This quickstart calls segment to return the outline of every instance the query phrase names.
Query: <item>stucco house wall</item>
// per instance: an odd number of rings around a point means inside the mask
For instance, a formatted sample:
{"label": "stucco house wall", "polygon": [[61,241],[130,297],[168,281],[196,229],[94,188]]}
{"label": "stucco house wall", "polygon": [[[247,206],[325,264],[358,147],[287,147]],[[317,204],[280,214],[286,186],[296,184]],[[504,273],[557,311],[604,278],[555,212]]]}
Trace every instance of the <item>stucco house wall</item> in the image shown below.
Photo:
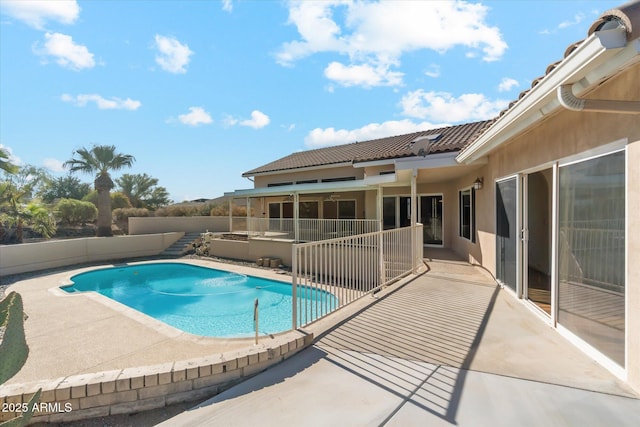
{"label": "stucco house wall", "polygon": [[[459,189],[469,185],[478,174],[484,176],[484,188],[477,191],[476,206],[477,239],[475,245],[453,233],[453,249],[471,262],[478,262],[495,275],[496,271],[495,242],[496,223],[495,202],[495,180],[520,173],[551,167],[556,161],[595,150],[604,145],[626,139],[627,169],[626,185],[627,197],[627,237],[626,289],[627,307],[626,311],[627,363],[628,383],[640,390],[640,341],[631,337],[640,337],[640,238],[636,232],[640,225],[640,172],[637,166],[640,162],[640,117],[636,114],[621,114],[594,112],[578,112],[561,109],[552,114],[524,133],[514,138],[489,155],[487,165],[480,170],[455,181],[453,185]],[[593,99],[640,100],[640,86],[637,81],[640,71],[640,64],[635,64],[604,83],[584,97]]]}

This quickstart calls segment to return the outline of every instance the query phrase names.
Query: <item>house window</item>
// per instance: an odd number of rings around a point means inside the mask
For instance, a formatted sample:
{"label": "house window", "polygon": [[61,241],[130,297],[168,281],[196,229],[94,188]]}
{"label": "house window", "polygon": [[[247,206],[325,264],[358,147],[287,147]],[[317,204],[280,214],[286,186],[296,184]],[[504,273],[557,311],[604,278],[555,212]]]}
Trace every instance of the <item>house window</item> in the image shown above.
{"label": "house window", "polygon": [[337,182],[352,181],[356,180],[356,177],[354,176],[350,177],[346,177],[328,178],[322,179],[321,182],[326,183]]}
{"label": "house window", "polygon": [[356,200],[342,200],[338,201],[326,200],[323,203],[323,219],[356,219]]}
{"label": "house window", "polygon": [[280,218],[281,216],[281,204],[279,203],[269,203],[269,218]]}
{"label": "house window", "polygon": [[469,240],[475,244],[475,190],[472,188],[459,191],[459,206],[460,210],[459,215],[459,236]]}
{"label": "house window", "polygon": [[305,201],[299,203],[299,218],[304,219],[318,219],[318,201]]}
{"label": "house window", "polygon": [[267,187],[277,187],[290,185],[294,184],[291,182],[282,182],[278,183],[271,183],[267,184]]}
{"label": "house window", "polygon": [[275,203],[269,203],[269,218],[293,218],[293,202],[277,202]]}

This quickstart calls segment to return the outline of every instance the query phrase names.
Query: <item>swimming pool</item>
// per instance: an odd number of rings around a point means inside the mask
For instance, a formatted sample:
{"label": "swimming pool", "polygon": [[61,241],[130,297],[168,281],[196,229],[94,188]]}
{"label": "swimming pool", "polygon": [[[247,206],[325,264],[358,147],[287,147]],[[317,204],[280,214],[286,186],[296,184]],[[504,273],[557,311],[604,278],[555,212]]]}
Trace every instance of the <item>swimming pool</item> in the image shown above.
{"label": "swimming pool", "polygon": [[[292,286],[287,283],[182,263],[150,263],[100,269],[78,274],[71,277],[72,285],[60,287],[68,293],[94,291],[188,333],[214,337],[245,337],[255,335],[253,316],[255,298],[259,299],[259,334],[273,334],[292,329]],[[333,294],[323,291],[310,292],[299,285],[297,291],[298,297],[313,301],[318,310],[311,314],[310,321],[327,313],[337,307],[337,299]]]}

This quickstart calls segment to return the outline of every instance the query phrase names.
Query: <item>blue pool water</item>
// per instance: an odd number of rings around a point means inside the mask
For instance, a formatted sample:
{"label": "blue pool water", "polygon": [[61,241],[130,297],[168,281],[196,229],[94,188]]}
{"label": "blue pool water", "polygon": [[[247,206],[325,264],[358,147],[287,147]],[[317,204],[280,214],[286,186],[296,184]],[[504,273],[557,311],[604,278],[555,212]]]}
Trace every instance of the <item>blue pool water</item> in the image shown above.
{"label": "blue pool water", "polygon": [[[239,337],[255,335],[253,316],[255,298],[259,299],[259,334],[271,334],[289,330],[292,326],[292,297],[291,284],[181,263],[151,263],[130,266],[107,268],[82,273],[71,277],[72,285],[61,287],[68,293],[94,291],[186,332],[198,335],[217,337]],[[309,290],[298,286],[297,295],[313,302],[312,306],[319,307],[313,314],[317,318],[337,306],[337,297],[327,292]]]}

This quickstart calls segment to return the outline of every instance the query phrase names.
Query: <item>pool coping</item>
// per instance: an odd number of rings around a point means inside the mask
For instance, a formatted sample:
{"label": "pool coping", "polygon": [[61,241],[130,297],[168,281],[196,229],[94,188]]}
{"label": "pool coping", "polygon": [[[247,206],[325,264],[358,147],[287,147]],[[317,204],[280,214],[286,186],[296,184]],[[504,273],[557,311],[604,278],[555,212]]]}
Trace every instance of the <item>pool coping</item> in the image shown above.
{"label": "pool coping", "polygon": [[[139,412],[179,403],[208,398],[287,359],[312,344],[318,336],[374,302],[377,298],[365,296],[304,328],[270,336],[268,340],[242,348],[200,357],[157,364],[67,376],[46,380],[0,385],[0,404],[3,409],[18,409],[0,412],[0,422],[19,416],[19,410],[41,388],[42,394],[32,422],[65,422],[96,417]],[[136,313],[137,320],[154,329],[160,324],[169,329],[165,330],[170,337],[172,330],[179,330],[142,313]],[[120,314],[131,314],[134,310],[95,292],[93,298],[113,306]],[[238,270],[243,274],[250,269],[259,278],[265,271],[243,266],[225,265],[224,268],[233,271]],[[416,276],[409,276],[380,291],[379,297],[411,280]],[[185,262],[203,266],[211,263],[205,260],[178,259],[174,260],[157,260],[156,262]],[[102,266],[91,266],[64,273],[69,277]],[[222,340],[218,338],[196,336],[179,331],[194,340]],[[59,285],[47,290],[56,289],[66,297],[77,297],[61,290]],[[226,339],[225,340],[251,341],[246,338]],[[265,274],[270,279],[275,274]]]}

